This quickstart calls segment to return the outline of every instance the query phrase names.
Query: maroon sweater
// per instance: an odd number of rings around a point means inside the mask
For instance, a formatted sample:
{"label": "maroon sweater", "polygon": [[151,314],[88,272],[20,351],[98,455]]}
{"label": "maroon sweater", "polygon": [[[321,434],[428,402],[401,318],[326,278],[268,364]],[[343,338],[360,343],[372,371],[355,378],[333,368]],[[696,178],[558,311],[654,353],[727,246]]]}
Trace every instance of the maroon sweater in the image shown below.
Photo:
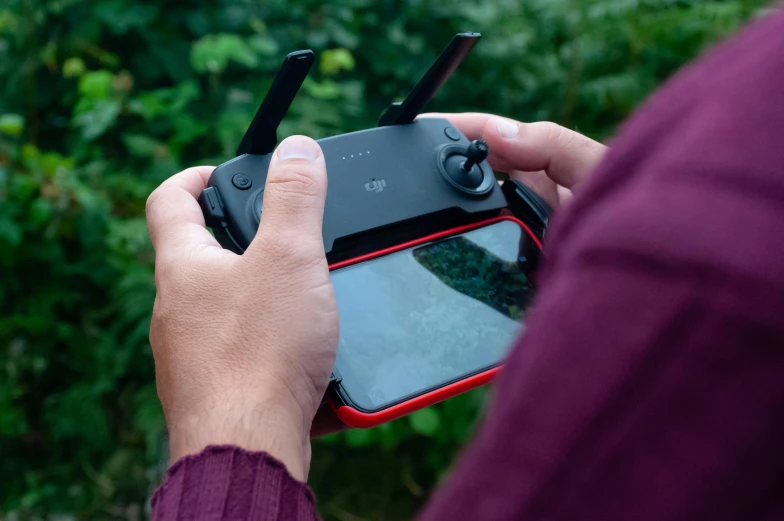
{"label": "maroon sweater", "polygon": [[[494,400],[482,427],[420,518],[427,520],[503,521],[508,520],[784,520],[784,15],[778,14],[755,25],[678,75],[623,128],[609,155],[556,220],[549,246],[549,265],[524,338],[519,341],[493,389]],[[152,501],[154,519],[239,519],[314,520],[314,497],[305,484],[298,483],[271,456],[230,447],[214,447],[175,463]]]}

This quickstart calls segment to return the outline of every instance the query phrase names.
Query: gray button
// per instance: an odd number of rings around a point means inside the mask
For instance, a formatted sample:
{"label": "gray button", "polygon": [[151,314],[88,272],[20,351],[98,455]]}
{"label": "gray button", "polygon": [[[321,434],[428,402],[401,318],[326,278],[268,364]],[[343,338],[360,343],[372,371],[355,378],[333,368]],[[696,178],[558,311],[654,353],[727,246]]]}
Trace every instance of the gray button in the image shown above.
{"label": "gray button", "polygon": [[233,185],[238,189],[245,190],[251,187],[252,183],[251,179],[245,174],[240,173],[233,176],[232,181]]}
{"label": "gray button", "polygon": [[461,136],[460,132],[453,127],[446,127],[444,130],[445,135],[450,139],[454,141],[459,141]]}

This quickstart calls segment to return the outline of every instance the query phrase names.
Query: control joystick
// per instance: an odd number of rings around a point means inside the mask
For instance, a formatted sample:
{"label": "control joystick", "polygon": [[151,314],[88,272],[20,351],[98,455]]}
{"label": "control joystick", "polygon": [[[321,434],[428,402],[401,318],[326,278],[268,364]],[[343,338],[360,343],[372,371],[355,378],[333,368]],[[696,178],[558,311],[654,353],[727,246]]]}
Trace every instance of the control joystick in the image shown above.
{"label": "control joystick", "polygon": [[438,159],[438,166],[441,173],[452,186],[465,193],[472,195],[482,195],[492,190],[494,178],[493,172],[489,167],[482,164],[488,156],[489,150],[487,143],[483,140],[474,140],[467,145],[453,144],[445,145],[439,150]]}
{"label": "control joystick", "polygon": [[461,167],[464,172],[468,175],[473,169],[474,165],[480,163],[486,159],[489,152],[489,148],[487,144],[484,140],[474,140],[467,146],[465,154],[467,158],[462,164]]}

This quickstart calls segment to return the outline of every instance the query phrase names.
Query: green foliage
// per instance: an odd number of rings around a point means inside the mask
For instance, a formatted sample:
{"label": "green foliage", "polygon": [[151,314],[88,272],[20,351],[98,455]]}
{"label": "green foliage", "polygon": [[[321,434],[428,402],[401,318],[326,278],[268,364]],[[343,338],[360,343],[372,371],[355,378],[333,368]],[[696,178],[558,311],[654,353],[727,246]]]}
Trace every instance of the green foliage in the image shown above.
{"label": "green foliage", "polygon": [[[485,39],[428,108],[445,111],[480,110],[527,120],[551,119],[602,139],[655,87],[703,49],[764,7],[762,0],[402,0],[266,1],[161,2],[154,0],[6,0],[0,7],[0,435],[0,515],[14,513],[22,519],[60,514],[82,518],[140,518],[163,469],[164,426],[156,395],[147,333],[154,292],[151,251],[144,221],[145,197],[166,177],[190,164],[217,164],[230,158],[286,51],[310,47],[319,60],[278,133],[321,137],[372,126],[388,103],[403,96],[456,31],[477,30]],[[340,520],[410,518],[470,435],[487,392],[479,390],[372,430],[344,432],[315,443],[311,479],[326,517]]]}

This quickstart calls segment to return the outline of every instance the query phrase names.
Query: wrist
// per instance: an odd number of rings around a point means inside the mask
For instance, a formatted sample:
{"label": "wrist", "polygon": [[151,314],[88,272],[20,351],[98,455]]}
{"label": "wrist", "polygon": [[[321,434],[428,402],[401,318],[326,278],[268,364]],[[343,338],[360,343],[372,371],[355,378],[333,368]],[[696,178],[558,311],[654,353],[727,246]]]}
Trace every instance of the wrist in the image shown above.
{"label": "wrist", "polygon": [[310,456],[309,426],[305,425],[300,407],[284,396],[267,393],[251,393],[240,390],[215,396],[209,403],[194,409],[167,415],[170,451],[170,464],[187,455],[199,453],[209,445],[234,445],[250,451],[264,451],[283,463],[294,478],[304,482],[307,476]]}

